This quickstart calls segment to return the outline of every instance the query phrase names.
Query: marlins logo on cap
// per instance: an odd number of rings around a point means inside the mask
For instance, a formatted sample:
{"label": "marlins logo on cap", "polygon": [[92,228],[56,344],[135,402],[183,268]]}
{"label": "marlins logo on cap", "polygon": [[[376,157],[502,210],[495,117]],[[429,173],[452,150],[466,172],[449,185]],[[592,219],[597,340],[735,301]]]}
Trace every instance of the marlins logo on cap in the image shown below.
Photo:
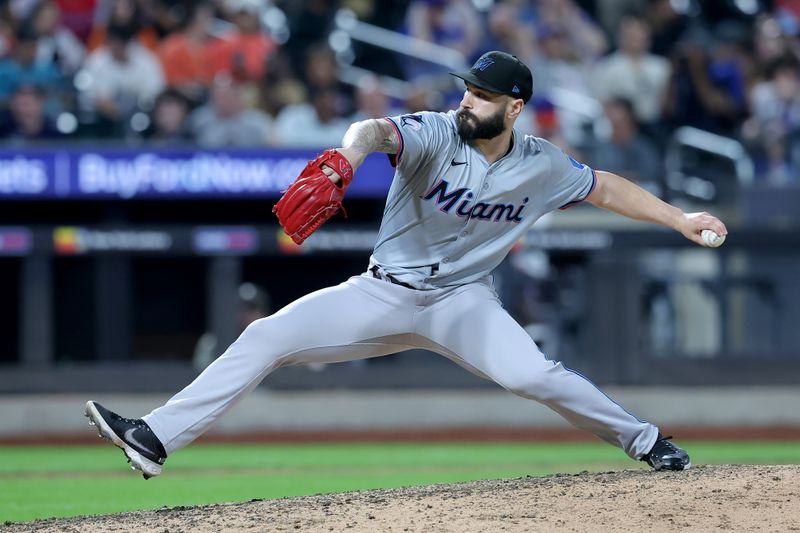
{"label": "marlins logo on cap", "polygon": [[480,71],[484,71],[491,65],[495,63],[495,61],[492,57],[484,56],[478,59],[473,68]]}

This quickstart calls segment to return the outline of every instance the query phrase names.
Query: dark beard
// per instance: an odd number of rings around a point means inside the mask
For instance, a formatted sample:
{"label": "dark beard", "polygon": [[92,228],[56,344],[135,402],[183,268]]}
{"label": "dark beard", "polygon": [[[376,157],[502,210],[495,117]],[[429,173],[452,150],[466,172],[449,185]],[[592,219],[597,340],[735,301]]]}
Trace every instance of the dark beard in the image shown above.
{"label": "dark beard", "polygon": [[475,115],[470,112],[460,108],[456,113],[457,130],[460,137],[466,142],[479,139],[491,139],[496,137],[502,133],[505,129],[504,120],[505,113],[502,108],[496,113],[483,121],[479,120]]}

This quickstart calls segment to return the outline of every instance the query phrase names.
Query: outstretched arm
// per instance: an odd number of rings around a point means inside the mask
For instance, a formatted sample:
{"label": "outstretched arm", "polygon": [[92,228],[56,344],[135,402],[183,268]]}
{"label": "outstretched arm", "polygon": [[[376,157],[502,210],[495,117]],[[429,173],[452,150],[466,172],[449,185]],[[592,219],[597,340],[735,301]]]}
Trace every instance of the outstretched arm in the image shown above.
{"label": "outstretched arm", "polygon": [[[396,129],[385,119],[368,119],[353,124],[349,127],[342,140],[342,147],[337,149],[350,163],[354,171],[358,168],[367,156],[373,152],[380,152],[394,154],[399,150],[400,142]],[[332,170],[326,167],[325,171],[334,183],[338,183],[340,177]]]}
{"label": "outstretched arm", "polygon": [[589,202],[596,206],[622,215],[632,219],[660,224],[676,230],[692,241],[702,245],[706,245],[701,237],[701,231],[708,228],[721,236],[728,234],[724,224],[717,218],[705,212],[687,214],[678,208],[667,203],[626,179],[612,173],[603,171],[596,171],[597,183],[595,188],[587,198]]}

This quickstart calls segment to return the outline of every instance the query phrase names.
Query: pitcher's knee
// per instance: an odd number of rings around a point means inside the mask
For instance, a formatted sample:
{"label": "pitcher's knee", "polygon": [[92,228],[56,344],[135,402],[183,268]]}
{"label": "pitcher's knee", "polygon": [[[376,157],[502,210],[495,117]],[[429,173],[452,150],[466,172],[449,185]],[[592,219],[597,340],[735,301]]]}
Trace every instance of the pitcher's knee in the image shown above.
{"label": "pitcher's knee", "polygon": [[270,364],[279,359],[284,352],[285,339],[283,339],[284,335],[269,316],[250,323],[223,355],[228,356],[258,357],[263,359],[265,364]]}

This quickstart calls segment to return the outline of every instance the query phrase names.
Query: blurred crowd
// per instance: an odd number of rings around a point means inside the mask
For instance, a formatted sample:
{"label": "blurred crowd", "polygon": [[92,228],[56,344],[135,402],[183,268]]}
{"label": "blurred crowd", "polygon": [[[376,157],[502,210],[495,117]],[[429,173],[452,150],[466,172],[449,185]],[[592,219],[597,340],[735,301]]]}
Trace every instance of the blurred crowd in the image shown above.
{"label": "blurred crowd", "polygon": [[[647,186],[662,179],[664,146],[676,127],[691,126],[740,140],[752,155],[761,179],[777,185],[800,180],[800,0],[369,0],[1,0],[0,7],[0,144],[17,146],[58,139],[171,145],[191,142],[207,147],[249,146],[318,147],[338,145],[347,126],[355,120],[427,109],[448,109],[457,105],[461,91],[442,64],[378,47],[334,39],[337,18],[345,9],[363,22],[458,51],[468,66],[486,50],[503,49],[518,56],[534,69],[534,96],[518,125],[520,129],[547,138],[593,166],[621,173]],[[387,79],[406,82],[407,95],[387,89]],[[342,77],[342,65],[358,67],[359,79]]]}

